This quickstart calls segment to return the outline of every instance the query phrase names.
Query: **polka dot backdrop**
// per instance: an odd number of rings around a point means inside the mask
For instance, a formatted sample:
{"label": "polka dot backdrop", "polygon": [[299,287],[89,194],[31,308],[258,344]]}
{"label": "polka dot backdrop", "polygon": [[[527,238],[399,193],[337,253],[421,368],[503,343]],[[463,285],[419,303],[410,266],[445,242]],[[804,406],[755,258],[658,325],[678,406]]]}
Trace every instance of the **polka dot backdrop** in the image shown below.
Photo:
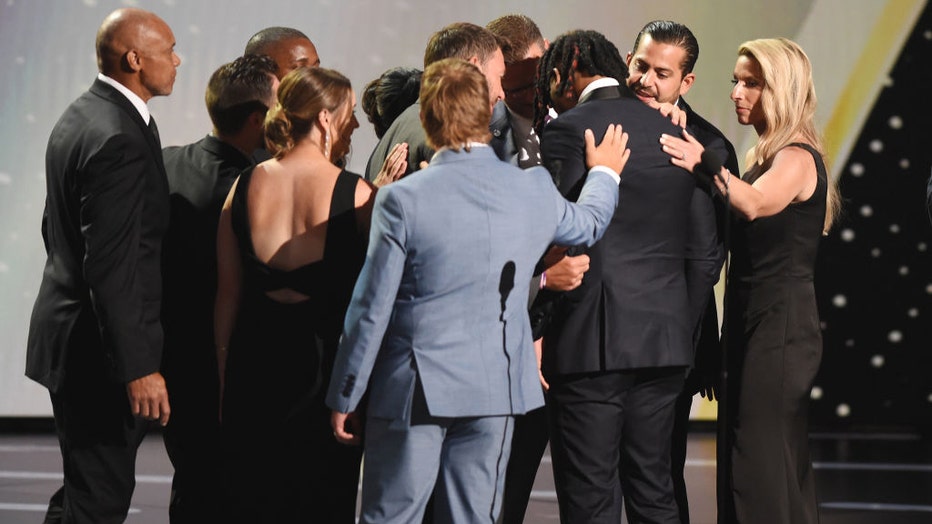
{"label": "polka dot backdrop", "polygon": [[926,208],[925,193],[932,163],[932,132],[929,121],[929,91],[932,84],[932,4],[927,4],[892,70],[838,179],[843,201],[843,214],[822,244],[815,277],[824,338],[822,366],[811,395],[811,412],[813,427],[842,429],[885,428],[913,428],[932,432],[932,255],[932,227]]}

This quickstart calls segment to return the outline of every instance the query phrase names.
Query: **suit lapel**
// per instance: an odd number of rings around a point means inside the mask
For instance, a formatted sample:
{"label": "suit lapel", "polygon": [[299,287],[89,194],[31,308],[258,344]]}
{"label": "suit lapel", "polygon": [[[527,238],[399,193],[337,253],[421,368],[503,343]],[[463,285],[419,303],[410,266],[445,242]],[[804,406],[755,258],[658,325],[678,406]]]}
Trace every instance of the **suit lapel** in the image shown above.
{"label": "suit lapel", "polygon": [[110,102],[115,104],[128,114],[135,124],[139,127],[149,146],[160,170],[164,175],[165,170],[160,147],[158,141],[145,121],[130,101],[121,93],[113,87],[98,79],[96,79],[89,90],[96,95]]}

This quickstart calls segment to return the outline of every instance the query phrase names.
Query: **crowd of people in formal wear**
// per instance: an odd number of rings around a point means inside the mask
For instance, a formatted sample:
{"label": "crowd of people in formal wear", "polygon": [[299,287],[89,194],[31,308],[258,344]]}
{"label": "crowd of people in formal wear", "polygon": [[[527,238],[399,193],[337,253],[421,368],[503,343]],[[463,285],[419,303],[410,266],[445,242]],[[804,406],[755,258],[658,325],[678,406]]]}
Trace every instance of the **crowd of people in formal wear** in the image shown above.
{"label": "crowd of people in formal wear", "polygon": [[[316,48],[304,32],[284,27],[263,28],[248,41],[242,56],[218,68],[207,83],[205,101],[214,129],[195,144],[163,148],[147,100],[171,93],[179,61],[170,27],[153,12],[123,7],[106,16],[96,36],[99,77],[64,113],[50,134],[46,158],[47,200],[41,228],[48,257],[29,332],[26,373],[49,390],[65,469],[63,487],[52,496],[45,522],[123,523],[133,494],[136,451],[149,425],[158,420],[174,470],[169,522],[522,523],[540,460],[549,441],[561,523],[641,523],[689,523],[684,470],[690,405],[695,394],[723,399],[719,522],[812,523],[819,519],[807,437],[807,401],[822,351],[813,280],[816,250],[839,205],[814,120],[816,101],[810,62],[800,46],[782,37],[751,40],[738,47],[731,98],[739,124],[753,126],[759,140],[745,155],[743,172],[729,139],[686,103],[700,46],[686,25],[661,19],[645,25],[626,54],[597,31],[574,30],[546,40],[532,19],[511,13],[482,26],[458,21],[436,30],[425,47],[423,69],[394,67],[364,87],[359,102],[380,139],[362,176],[345,169],[356,120],[357,93],[344,74],[322,67]],[[721,336],[713,288],[729,255]]]}

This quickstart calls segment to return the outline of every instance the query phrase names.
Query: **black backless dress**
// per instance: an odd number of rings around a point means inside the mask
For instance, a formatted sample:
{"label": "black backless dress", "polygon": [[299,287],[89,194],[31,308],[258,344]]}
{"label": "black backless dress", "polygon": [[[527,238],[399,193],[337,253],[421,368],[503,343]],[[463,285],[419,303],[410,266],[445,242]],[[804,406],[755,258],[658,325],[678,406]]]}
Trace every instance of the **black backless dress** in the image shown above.
{"label": "black backless dress", "polygon": [[[232,202],[232,222],[242,256],[243,276],[241,302],[230,344],[226,371],[222,426],[225,454],[228,521],[258,523],[305,522],[354,522],[361,448],[337,444],[330,427],[330,410],[323,404],[343,323],[357,276],[365,259],[365,239],[358,230],[354,201],[358,175],[341,171],[332,194],[323,259],[289,271],[273,268],[256,259],[250,231],[246,202],[252,170],[242,173]],[[282,303],[269,298],[267,292],[289,288],[309,297],[298,303]]]}

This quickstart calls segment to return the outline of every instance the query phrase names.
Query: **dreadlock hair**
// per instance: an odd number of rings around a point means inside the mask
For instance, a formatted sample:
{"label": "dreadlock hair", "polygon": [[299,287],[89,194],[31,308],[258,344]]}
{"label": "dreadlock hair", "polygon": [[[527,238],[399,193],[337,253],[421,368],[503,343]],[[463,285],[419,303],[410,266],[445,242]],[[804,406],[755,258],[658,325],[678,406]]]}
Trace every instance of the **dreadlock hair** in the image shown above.
{"label": "dreadlock hair", "polygon": [[590,75],[596,75],[614,78],[619,81],[620,85],[624,86],[629,71],[616,46],[600,33],[592,30],[575,30],[561,35],[554,40],[541,58],[538,72],[535,99],[535,113],[533,125],[537,133],[541,133],[545,117],[553,103],[550,90],[551,81],[554,77],[553,70],[559,71],[560,83],[556,89],[556,94],[564,94],[572,81],[572,76],[575,71],[580,71]]}

